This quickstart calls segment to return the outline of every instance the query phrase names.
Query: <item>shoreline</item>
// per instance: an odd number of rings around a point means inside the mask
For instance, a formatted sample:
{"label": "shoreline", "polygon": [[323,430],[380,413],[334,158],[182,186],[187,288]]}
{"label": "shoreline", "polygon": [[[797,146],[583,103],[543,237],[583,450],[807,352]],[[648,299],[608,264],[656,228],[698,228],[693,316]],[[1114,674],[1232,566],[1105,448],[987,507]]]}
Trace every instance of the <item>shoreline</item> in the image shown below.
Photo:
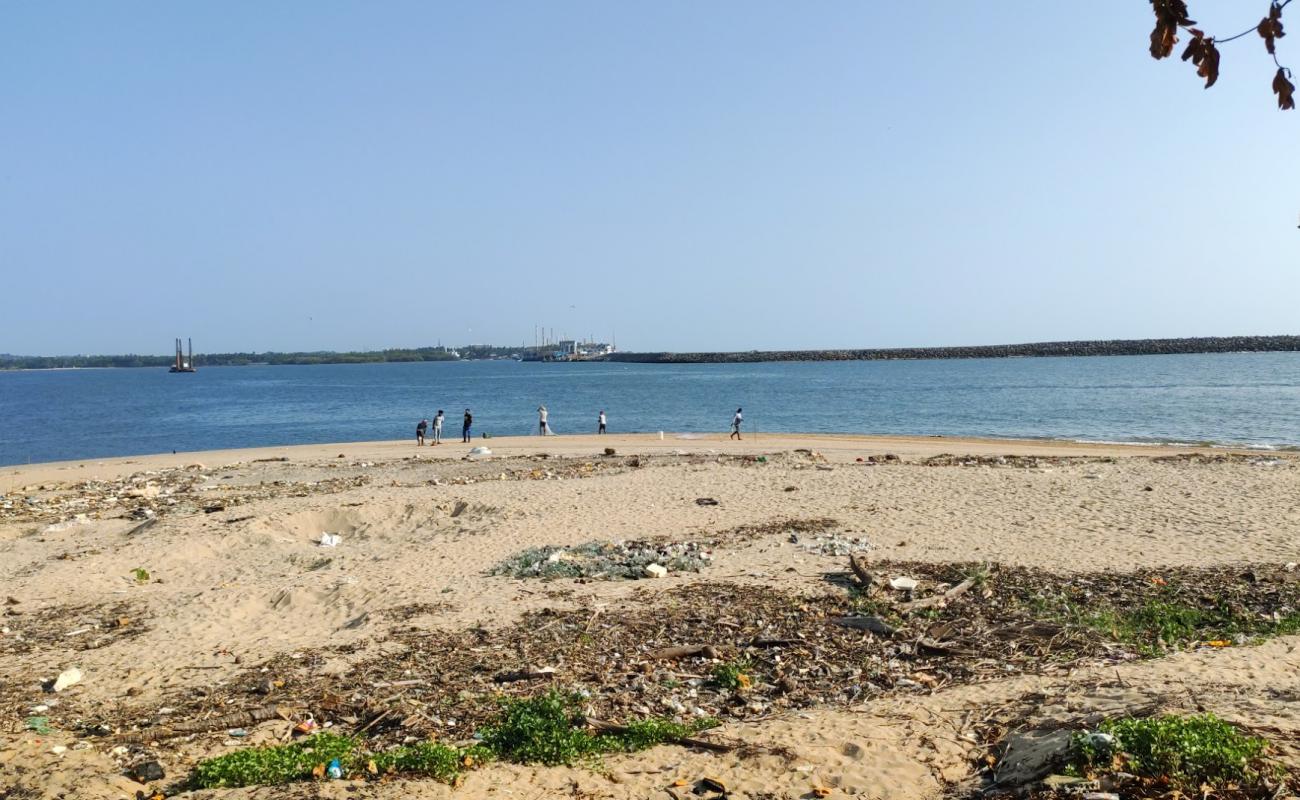
{"label": "shoreline", "polygon": [[831,461],[852,462],[855,458],[890,453],[906,457],[923,458],[941,454],[976,455],[1152,457],[1185,453],[1255,456],[1296,457],[1296,449],[1195,444],[1098,442],[1049,439],[907,435],[796,433],[749,433],[740,441],[729,440],[727,434],[664,433],[662,441],[657,433],[615,434],[580,434],[478,438],[468,444],[447,440],[439,447],[418,447],[409,439],[279,445],[77,459],[0,466],[0,491],[10,491],[18,480],[38,481],[68,478],[66,472],[74,469],[79,477],[108,477],[151,469],[188,466],[197,462],[211,468],[266,459],[283,460],[335,458],[456,460],[464,458],[473,447],[487,446],[495,456],[508,457],[546,452],[558,456],[597,456],[610,446],[620,455],[645,455],[700,452],[735,455],[758,455],[769,452],[814,447]]}

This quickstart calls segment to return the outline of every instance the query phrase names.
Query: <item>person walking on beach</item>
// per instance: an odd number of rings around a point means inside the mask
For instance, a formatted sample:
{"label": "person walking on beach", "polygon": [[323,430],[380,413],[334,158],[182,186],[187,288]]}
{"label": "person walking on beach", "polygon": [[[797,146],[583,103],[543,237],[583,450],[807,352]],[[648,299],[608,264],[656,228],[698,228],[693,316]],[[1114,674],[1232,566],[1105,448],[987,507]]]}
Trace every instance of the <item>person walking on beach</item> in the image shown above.
{"label": "person walking on beach", "polygon": [[441,435],[444,418],[444,414],[443,410],[439,409],[436,414],[433,420],[433,438],[432,445],[436,446],[441,443]]}
{"label": "person walking on beach", "polygon": [[423,446],[425,442],[425,435],[428,424],[427,419],[421,419],[417,425],[416,432],[417,446]]}
{"label": "person walking on beach", "polygon": [[469,443],[471,440],[471,430],[473,418],[469,408],[466,408],[464,412],[462,434],[464,443]]}
{"label": "person walking on beach", "polygon": [[598,434],[606,434],[606,413],[601,409],[598,416]]}
{"label": "person walking on beach", "polygon": [[742,408],[738,408],[736,411],[731,424],[731,433],[729,438],[738,440],[742,439],[740,431],[743,419]]}
{"label": "person walking on beach", "polygon": [[549,435],[548,420],[548,412],[545,406],[541,405],[538,409],[539,419],[539,433],[544,436]]}

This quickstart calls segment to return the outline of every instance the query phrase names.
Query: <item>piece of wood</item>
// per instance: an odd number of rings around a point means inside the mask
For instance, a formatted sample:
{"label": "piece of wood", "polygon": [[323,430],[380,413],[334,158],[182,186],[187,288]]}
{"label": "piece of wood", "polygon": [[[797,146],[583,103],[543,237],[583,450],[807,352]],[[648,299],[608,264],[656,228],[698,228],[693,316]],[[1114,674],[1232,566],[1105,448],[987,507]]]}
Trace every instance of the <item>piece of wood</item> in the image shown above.
{"label": "piece of wood", "polygon": [[686,645],[662,648],[650,653],[650,658],[658,660],[672,660],[696,656],[703,656],[709,658],[716,658],[716,649],[710,645]]}
{"label": "piece of wood", "polygon": [[119,741],[130,743],[140,743],[162,740],[188,734],[228,728],[243,727],[278,717],[285,718],[289,716],[288,710],[278,706],[267,706],[246,711],[198,720],[179,722],[172,725],[162,725],[140,731],[128,732],[118,737]]}
{"label": "piece of wood", "polygon": [[798,639],[768,638],[756,638],[749,643],[750,647],[756,648],[785,647],[803,644],[804,640]]}
{"label": "piece of wood", "polygon": [[154,526],[158,521],[158,517],[151,517],[127,530],[124,535],[128,537],[136,535]]}
{"label": "piece of wood", "polygon": [[896,630],[878,617],[866,615],[859,616],[852,616],[832,618],[832,623],[839,626],[859,630],[864,630],[880,636],[892,636]]}
{"label": "piece of wood", "polygon": [[849,562],[852,572],[856,577],[862,588],[870,588],[874,579],[866,567],[865,560],[860,560],[858,556],[850,555]]}
{"label": "piece of wood", "polygon": [[905,603],[898,604],[895,608],[901,613],[907,613],[915,610],[945,605],[948,602],[964,594],[974,586],[976,578],[971,577],[943,593]]}
{"label": "piece of wood", "polygon": [[916,644],[918,653],[922,652],[934,655],[973,655],[973,651],[963,647],[950,643],[937,641],[926,637],[921,637]]}

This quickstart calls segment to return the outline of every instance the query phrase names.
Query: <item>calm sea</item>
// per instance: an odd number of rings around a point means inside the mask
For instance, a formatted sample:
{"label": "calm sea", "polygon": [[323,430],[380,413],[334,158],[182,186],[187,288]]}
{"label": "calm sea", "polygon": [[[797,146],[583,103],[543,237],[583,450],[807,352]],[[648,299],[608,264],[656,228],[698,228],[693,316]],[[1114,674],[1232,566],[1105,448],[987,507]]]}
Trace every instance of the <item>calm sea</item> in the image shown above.
{"label": "calm sea", "polygon": [[462,410],[473,408],[476,432],[500,436],[532,433],[539,403],[548,405],[552,427],[558,434],[594,432],[597,411],[606,410],[611,432],[725,432],[736,407],[744,406],[747,430],[1049,438],[1075,440],[1238,444],[1272,448],[1300,446],[1300,353],[698,365],[556,364],[493,362],[201,368],[196,374],[168,374],[165,368],[0,372],[0,464],[240,447],[412,437],[417,420],[445,408],[448,438],[458,439]]}

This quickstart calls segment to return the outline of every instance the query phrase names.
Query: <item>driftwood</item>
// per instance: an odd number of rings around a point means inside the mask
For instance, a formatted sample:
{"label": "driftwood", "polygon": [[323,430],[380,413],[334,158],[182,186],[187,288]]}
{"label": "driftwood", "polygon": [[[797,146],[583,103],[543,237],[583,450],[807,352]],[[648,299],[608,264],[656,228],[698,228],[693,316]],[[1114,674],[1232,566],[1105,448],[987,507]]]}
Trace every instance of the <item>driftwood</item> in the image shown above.
{"label": "driftwood", "polygon": [[[674,744],[722,753],[728,753],[736,749],[736,745],[709,741],[692,737],[684,736],[670,739]],[[598,733],[624,734],[631,732],[628,727],[610,722],[588,718],[587,724]]]}
{"label": "driftwood", "polygon": [[712,645],[687,645],[662,648],[650,653],[650,658],[658,660],[672,660],[696,656],[703,656],[707,658],[717,658],[717,651]]}
{"label": "driftwood", "polygon": [[895,607],[898,612],[905,613],[920,609],[941,606],[965,593],[975,585],[976,578],[972,577],[965,580],[943,593],[921,599],[899,604]]}
{"label": "driftwood", "polygon": [[946,656],[959,655],[972,655],[975,653],[971,650],[951,643],[937,641],[928,637],[921,637],[916,644],[918,652],[936,655]]}
{"label": "driftwood", "polygon": [[749,647],[756,648],[784,647],[803,644],[804,640],[800,639],[778,638],[756,638],[749,643]]}
{"label": "driftwood", "polygon": [[146,530],[158,523],[158,517],[151,517],[127,530],[124,535],[128,537],[136,535]]}
{"label": "driftwood", "polygon": [[860,560],[858,556],[850,555],[849,560],[850,567],[859,582],[864,589],[871,587],[873,580],[871,573],[867,569],[864,560]]}
{"label": "driftwood", "polygon": [[892,636],[896,630],[878,617],[864,615],[832,618],[833,623],[842,627],[868,631],[874,634],[882,636]]}
{"label": "driftwood", "polygon": [[119,736],[119,741],[130,743],[141,743],[171,738],[178,736],[215,730],[247,726],[278,717],[289,721],[293,714],[287,709],[280,706],[266,706],[245,711],[204,719],[159,726],[139,731],[128,732]]}

